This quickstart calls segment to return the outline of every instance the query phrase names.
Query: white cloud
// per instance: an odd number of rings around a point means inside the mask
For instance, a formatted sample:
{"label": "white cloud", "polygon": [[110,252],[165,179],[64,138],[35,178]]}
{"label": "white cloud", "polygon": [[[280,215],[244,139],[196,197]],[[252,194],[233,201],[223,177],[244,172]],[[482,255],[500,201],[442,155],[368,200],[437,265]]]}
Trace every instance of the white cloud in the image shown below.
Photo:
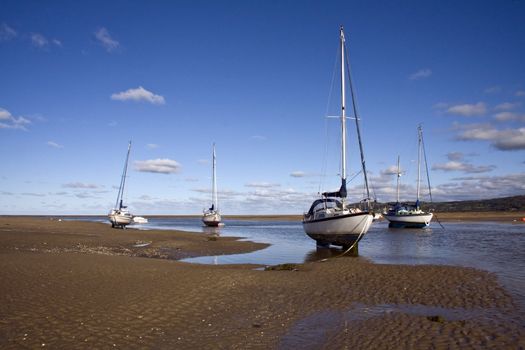
{"label": "white cloud", "polygon": [[523,90],[518,90],[517,92],[516,90],[515,96],[521,97],[525,96],[525,91]]}
{"label": "white cloud", "polygon": [[8,111],[0,107],[0,129],[17,129],[27,131],[26,125],[31,124],[31,121],[21,116],[15,117]]}
{"label": "white cloud", "polygon": [[57,46],[62,47],[62,42],[59,40],[55,38],[53,40],[52,38],[52,43]]}
{"label": "white cloud", "polygon": [[10,120],[11,118],[11,113],[8,111],[4,109],[0,108],[0,120]]}
{"label": "white cloud", "polygon": [[412,80],[418,80],[430,77],[432,75],[432,71],[430,69],[426,68],[425,69],[421,69],[414,73],[409,76],[409,79]]}
{"label": "white cloud", "polygon": [[511,121],[516,120],[525,121],[525,114],[520,114],[513,112],[509,112],[505,111],[507,112],[501,112],[494,115],[494,118],[499,121]]}
{"label": "white cloud", "polygon": [[512,110],[518,107],[520,104],[519,102],[513,103],[509,102],[505,102],[500,104],[493,108],[497,111],[505,111]]}
{"label": "white cloud", "polygon": [[306,176],[305,172],[301,171],[294,171],[289,175],[292,177],[301,178],[299,177],[304,177]]}
{"label": "white cloud", "polygon": [[436,164],[432,166],[432,170],[439,170],[447,172],[452,171],[461,171],[467,173],[480,173],[489,172],[497,168],[493,165],[485,166],[475,166],[472,164],[466,162],[452,161],[442,164]]}
{"label": "white cloud", "polygon": [[63,148],[63,145],[61,145],[53,141],[48,141],[47,144],[48,146],[59,149]]}
{"label": "white cloud", "polygon": [[95,33],[96,38],[99,42],[107,51],[108,52],[112,52],[120,47],[120,43],[111,37],[107,29],[103,27],[98,29]]}
{"label": "white cloud", "polygon": [[17,36],[17,32],[15,30],[5,23],[2,23],[0,26],[0,42],[4,41],[8,41],[16,37]]}
{"label": "white cloud", "polygon": [[63,188],[67,188],[84,189],[95,189],[103,187],[95,184],[84,183],[80,182],[74,182],[72,183],[67,183],[62,185]]}
{"label": "white cloud", "polygon": [[[381,176],[393,175],[397,175],[398,173],[398,169],[397,165],[392,165],[385,169],[380,171]],[[402,173],[402,169],[400,169],[401,171]]]}
{"label": "white cloud", "polygon": [[245,184],[246,187],[263,188],[273,188],[281,186],[280,184],[277,184],[265,182],[253,182]]}
{"label": "white cloud", "polygon": [[181,165],[177,161],[169,159],[151,159],[153,160],[135,161],[135,170],[142,172],[146,172],[168,174],[177,173],[181,170]]}
{"label": "white cloud", "polygon": [[490,141],[492,146],[499,150],[508,151],[525,149],[525,128],[511,129],[499,130],[488,124],[483,124],[479,125],[473,124],[475,125],[466,125],[462,126],[463,132],[457,136],[457,139],[464,141],[475,140]]}
{"label": "white cloud", "polygon": [[33,46],[40,48],[44,48],[48,46],[49,42],[47,38],[41,34],[37,33],[32,33],[31,36],[31,42]]}
{"label": "white cloud", "polygon": [[502,91],[502,88],[499,86],[493,86],[485,89],[484,92],[488,94],[493,94],[498,93]]}
{"label": "white cloud", "polygon": [[111,95],[111,99],[114,100],[124,101],[128,100],[139,101],[145,101],[154,104],[165,104],[165,100],[163,96],[155,94],[145,89],[141,86],[135,89],[131,88],[123,92],[115,93]]}
{"label": "white cloud", "polygon": [[452,106],[447,109],[447,113],[449,114],[453,114],[465,116],[471,116],[482,115],[486,114],[487,110],[485,103],[481,102],[479,102],[475,104],[465,104]]}
{"label": "white cloud", "polygon": [[146,147],[149,149],[155,149],[159,147],[159,145],[158,144],[154,144],[150,143],[151,144],[147,144]]}
{"label": "white cloud", "polygon": [[499,132],[498,139],[494,141],[493,146],[500,150],[525,150],[525,128],[520,128],[516,130],[503,130]]}

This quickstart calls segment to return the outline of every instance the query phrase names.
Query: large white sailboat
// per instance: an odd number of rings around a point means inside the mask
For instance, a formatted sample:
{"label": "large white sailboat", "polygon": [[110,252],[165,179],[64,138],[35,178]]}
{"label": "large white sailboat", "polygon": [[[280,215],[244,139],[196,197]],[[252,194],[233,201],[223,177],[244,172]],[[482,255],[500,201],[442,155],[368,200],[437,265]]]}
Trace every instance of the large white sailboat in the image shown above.
{"label": "large white sailboat", "polygon": [[[359,119],[352,82],[349,69],[345,70],[345,63],[349,65],[347,58],[343,28],[341,26],[340,31],[341,77],[341,175],[341,185],[338,191],[322,193],[321,198],[314,201],[309,210],[303,217],[303,227],[307,235],[316,241],[318,246],[337,245],[346,248],[351,248],[366,234],[371,225],[374,215],[370,210],[370,199],[367,176],[359,126]],[[347,178],[346,159],[346,108],[345,83],[346,73],[348,74],[350,90],[352,97],[352,102],[360,150],[362,170],[364,176],[367,198],[363,201],[365,208],[351,207],[347,202],[347,193],[346,182]]]}
{"label": "large white sailboat", "polygon": [[202,219],[203,223],[207,226],[217,226],[221,225],[221,216],[219,212],[218,203],[217,189],[216,178],[216,159],[215,144],[213,144],[212,167],[212,204],[210,208],[206,210],[204,210]]}
{"label": "large white sailboat", "polygon": [[125,183],[127,172],[129,158],[131,146],[131,140],[128,145],[128,149],[119,189],[115,206],[110,212],[108,216],[113,228],[125,228],[125,226],[130,224],[133,220],[133,215],[128,211],[127,207],[123,205],[123,200]]}
{"label": "large white sailboat", "polygon": [[433,213],[423,211],[420,207],[420,182],[421,173],[420,169],[421,159],[421,154],[424,150],[423,143],[422,127],[418,125],[418,161],[417,170],[416,199],[415,203],[400,203],[399,193],[401,172],[399,158],[398,156],[397,173],[397,200],[383,216],[389,221],[389,227],[406,228],[423,228],[429,226]]}

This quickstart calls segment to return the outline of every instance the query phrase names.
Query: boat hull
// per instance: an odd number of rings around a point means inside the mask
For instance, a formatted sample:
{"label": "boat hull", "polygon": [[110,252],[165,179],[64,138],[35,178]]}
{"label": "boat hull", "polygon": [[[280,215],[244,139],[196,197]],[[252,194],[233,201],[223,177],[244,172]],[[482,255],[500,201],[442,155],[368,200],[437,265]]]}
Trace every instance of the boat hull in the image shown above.
{"label": "boat hull", "polygon": [[354,244],[364,236],[370,227],[373,220],[373,214],[366,212],[362,212],[358,213],[347,214],[314,220],[303,220],[303,226],[304,230],[309,237],[317,241],[318,245],[327,245],[331,244],[345,247]]}
{"label": "boat hull", "polygon": [[389,227],[400,228],[421,228],[428,227],[433,216],[433,213],[421,213],[423,214],[391,215],[383,215],[389,222]]}
{"label": "boat hull", "polygon": [[113,226],[124,226],[129,225],[132,221],[133,219],[131,214],[126,214],[112,213],[114,214],[109,214],[109,219]]}
{"label": "boat hull", "polygon": [[202,221],[206,226],[215,227],[219,226],[221,223],[221,215],[218,213],[205,213],[202,218]]}

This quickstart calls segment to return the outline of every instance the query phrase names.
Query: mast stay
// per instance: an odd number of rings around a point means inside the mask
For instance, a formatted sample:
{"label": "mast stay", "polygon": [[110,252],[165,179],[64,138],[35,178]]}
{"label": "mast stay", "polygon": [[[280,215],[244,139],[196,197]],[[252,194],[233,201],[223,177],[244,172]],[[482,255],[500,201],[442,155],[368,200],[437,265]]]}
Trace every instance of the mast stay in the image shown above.
{"label": "mast stay", "polygon": [[131,146],[131,141],[129,141],[126,159],[125,162],[118,193],[117,198],[116,205],[115,203],[115,208],[121,209],[124,207],[123,204],[124,188],[127,175],[127,171],[130,152]]}

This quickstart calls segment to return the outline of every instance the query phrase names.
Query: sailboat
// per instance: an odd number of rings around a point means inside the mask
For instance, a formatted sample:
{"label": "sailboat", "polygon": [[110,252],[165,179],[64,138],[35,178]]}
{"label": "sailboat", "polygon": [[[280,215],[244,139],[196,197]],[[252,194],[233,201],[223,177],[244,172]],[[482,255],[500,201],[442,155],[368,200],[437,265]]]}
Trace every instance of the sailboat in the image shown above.
{"label": "sailboat", "polygon": [[[383,215],[389,222],[389,227],[408,228],[423,228],[429,226],[431,220],[433,216],[433,213],[423,211],[420,207],[420,182],[421,173],[420,169],[421,159],[421,154],[424,150],[423,145],[423,140],[422,127],[418,125],[418,155],[416,200],[414,204],[406,203],[401,203],[399,200],[400,179],[401,175],[399,158],[398,156],[397,171],[397,202]],[[429,190],[430,188],[430,182],[429,184]]]}
{"label": "sailboat", "polygon": [[[340,118],[341,124],[341,185],[338,191],[322,193],[321,198],[314,201],[308,212],[304,214],[302,223],[304,230],[308,236],[316,241],[318,246],[338,245],[344,248],[351,248],[366,234],[371,225],[374,215],[370,210],[370,197],[363,150],[359,126],[359,120],[353,87],[349,69],[345,71],[345,63],[349,65],[346,55],[344,30],[341,26],[340,31],[341,75],[341,114]],[[345,73],[349,74],[349,82],[357,133],[360,149],[362,170],[364,177],[367,195],[365,208],[351,207],[347,202],[347,192],[346,183],[347,179],[346,158],[346,126]]]}
{"label": "sailboat", "polygon": [[213,157],[212,166],[212,203],[210,209],[204,210],[202,219],[203,223],[207,226],[217,226],[221,225],[221,216],[219,212],[218,205],[217,187],[216,180],[216,159],[215,144],[213,144],[213,150],[212,159]]}
{"label": "sailboat", "polygon": [[115,206],[110,212],[108,216],[113,228],[125,228],[125,226],[131,223],[133,219],[133,215],[128,211],[127,207],[123,205],[123,200],[125,183],[127,171],[130,152],[131,146],[131,140],[128,145],[128,148],[125,162],[119,189]]}

